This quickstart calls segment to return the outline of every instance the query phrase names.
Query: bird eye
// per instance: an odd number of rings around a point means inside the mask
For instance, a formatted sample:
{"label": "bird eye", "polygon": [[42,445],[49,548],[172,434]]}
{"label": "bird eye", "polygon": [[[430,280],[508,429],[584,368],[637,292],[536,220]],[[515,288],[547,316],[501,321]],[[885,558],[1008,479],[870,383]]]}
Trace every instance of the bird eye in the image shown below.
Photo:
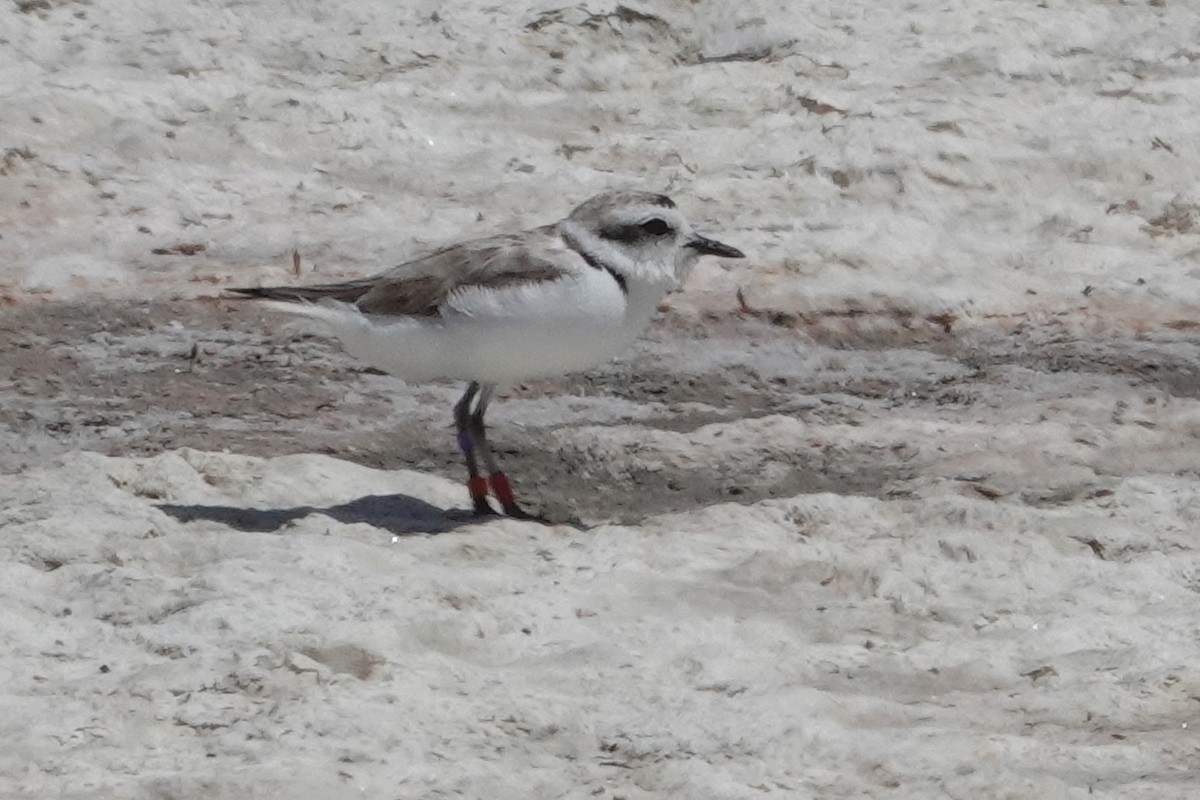
{"label": "bird eye", "polygon": [[671,227],[666,221],[660,218],[653,218],[640,225],[641,229],[648,234],[656,236],[660,236],[665,235],[671,232]]}

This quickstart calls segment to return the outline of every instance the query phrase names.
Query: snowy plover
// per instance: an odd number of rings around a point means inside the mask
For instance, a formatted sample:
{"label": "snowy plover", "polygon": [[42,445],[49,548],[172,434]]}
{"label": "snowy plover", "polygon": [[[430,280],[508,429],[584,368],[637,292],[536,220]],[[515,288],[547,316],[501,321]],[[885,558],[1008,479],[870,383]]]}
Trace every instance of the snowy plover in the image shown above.
{"label": "snowy plover", "polygon": [[[245,297],[287,302],[276,306],[321,320],[355,358],[406,380],[452,379],[470,382],[454,409],[457,440],[468,469],[468,488],[476,514],[495,514],[487,499],[489,488],[509,516],[525,517],[487,442],[484,415],[498,385],[585,369],[608,360],[643,332],[664,295],[681,284],[701,254],[742,259],[741,251],[695,233],[672,200],[662,195],[639,192],[609,192],[586,201],[560,222],[515,234],[501,235],[457,244],[368,278],[315,286],[245,288],[229,290]],[[481,458],[488,477],[482,477],[477,457]]]}

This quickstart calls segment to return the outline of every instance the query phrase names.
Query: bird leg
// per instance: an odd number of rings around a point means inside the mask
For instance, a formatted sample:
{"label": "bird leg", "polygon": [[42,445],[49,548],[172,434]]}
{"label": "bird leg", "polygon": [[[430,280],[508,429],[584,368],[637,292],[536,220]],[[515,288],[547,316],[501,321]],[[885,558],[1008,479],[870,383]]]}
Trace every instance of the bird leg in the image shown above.
{"label": "bird leg", "polygon": [[520,519],[535,519],[517,504],[507,477],[499,468],[486,436],[484,417],[496,384],[484,384],[477,403],[469,419],[469,436],[477,449],[489,474],[488,482],[494,495],[508,516]]}
{"label": "bird leg", "polygon": [[[482,435],[478,443],[472,431],[474,420],[471,410],[471,401],[479,391],[480,385],[476,382],[471,382],[454,408],[454,415],[458,445],[463,454],[469,477],[467,485],[473,505],[474,513],[478,515],[496,515],[495,511],[487,500],[488,482],[480,473],[475,453],[476,448],[482,441]],[[492,460],[490,452],[485,450],[487,454],[485,458],[490,467]]]}

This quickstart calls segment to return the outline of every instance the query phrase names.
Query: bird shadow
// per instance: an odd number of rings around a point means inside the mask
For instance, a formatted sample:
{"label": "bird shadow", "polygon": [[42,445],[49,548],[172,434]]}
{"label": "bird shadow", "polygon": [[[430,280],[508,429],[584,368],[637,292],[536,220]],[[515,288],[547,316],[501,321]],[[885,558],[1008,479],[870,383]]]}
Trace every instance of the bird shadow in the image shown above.
{"label": "bird shadow", "polygon": [[163,512],[183,523],[199,520],[216,522],[244,532],[277,532],[293,521],[315,514],[320,514],[346,524],[365,523],[397,535],[441,533],[479,521],[465,511],[448,511],[408,495],[370,495],[343,504],[323,507],[313,506],[299,506],[287,508],[253,508],[218,505],[189,505],[165,503],[155,505]]}

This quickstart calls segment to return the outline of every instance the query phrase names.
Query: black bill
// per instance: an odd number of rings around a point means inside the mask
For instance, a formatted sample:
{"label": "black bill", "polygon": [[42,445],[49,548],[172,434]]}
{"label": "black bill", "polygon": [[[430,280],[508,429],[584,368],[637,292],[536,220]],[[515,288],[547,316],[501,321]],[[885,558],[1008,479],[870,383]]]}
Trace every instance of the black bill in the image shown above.
{"label": "black bill", "polygon": [[744,254],[740,250],[715,240],[698,235],[695,235],[684,245],[704,254],[728,258],[745,258]]}

